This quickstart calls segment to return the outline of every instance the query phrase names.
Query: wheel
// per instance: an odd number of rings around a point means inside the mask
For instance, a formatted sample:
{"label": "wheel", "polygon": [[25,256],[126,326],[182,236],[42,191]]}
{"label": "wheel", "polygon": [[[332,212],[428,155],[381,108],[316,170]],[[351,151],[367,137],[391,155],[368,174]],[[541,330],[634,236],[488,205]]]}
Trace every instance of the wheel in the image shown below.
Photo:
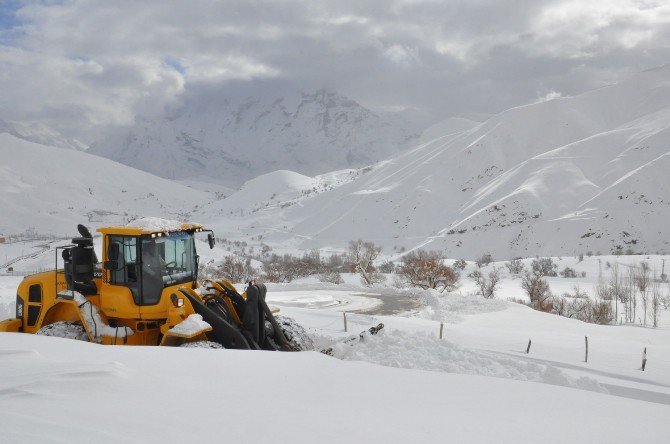
{"label": "wheel", "polygon": [[58,321],[40,328],[35,334],[39,335],[57,337],[77,340],[89,342],[88,336],[83,326],[79,323],[64,321]]}
{"label": "wheel", "polygon": [[303,351],[310,350],[314,350],[314,344],[311,338],[303,327],[292,318],[284,316],[278,315],[274,317],[282,330],[287,340],[299,350]]}
{"label": "wheel", "polygon": [[179,347],[188,348],[195,348],[216,349],[223,349],[224,347],[220,344],[216,342],[210,341],[197,341],[193,342],[187,342],[180,345]]}

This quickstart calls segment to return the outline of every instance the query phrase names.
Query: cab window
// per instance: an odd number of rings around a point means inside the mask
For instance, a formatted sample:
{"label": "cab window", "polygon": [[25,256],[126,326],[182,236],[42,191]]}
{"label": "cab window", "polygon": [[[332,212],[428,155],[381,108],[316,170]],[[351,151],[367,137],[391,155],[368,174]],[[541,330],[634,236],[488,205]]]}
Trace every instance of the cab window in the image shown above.
{"label": "cab window", "polygon": [[121,285],[129,287],[137,304],[138,302],[138,265],[137,238],[129,236],[109,236],[109,244],[115,243],[118,244],[119,254],[117,270],[110,270],[110,284],[115,285]]}

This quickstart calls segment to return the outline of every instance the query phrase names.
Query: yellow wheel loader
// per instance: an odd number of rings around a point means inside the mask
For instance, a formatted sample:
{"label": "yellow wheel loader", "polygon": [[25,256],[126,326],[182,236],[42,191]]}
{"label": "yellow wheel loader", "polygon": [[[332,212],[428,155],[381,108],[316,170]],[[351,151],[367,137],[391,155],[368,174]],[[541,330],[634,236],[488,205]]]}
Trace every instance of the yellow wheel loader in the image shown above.
{"label": "yellow wheel loader", "polygon": [[0,321],[0,332],[19,332],[66,337],[104,344],[121,345],[207,346],[221,348],[291,351],[301,349],[304,330],[288,321],[278,321],[265,301],[266,286],[250,282],[244,294],[239,294],[231,283],[223,279],[198,281],[198,257],[194,237],[200,233],[206,233],[210,248],[214,248],[215,238],[213,232],[198,224],[174,223],[160,225],[139,223],[132,226],[99,228],[103,241],[103,259],[99,262],[93,247],[93,237],[86,227],[78,225],[80,237],[74,238],[70,245],[56,248],[56,265],[54,270],[25,277],[18,287],[16,299],[16,318]]}

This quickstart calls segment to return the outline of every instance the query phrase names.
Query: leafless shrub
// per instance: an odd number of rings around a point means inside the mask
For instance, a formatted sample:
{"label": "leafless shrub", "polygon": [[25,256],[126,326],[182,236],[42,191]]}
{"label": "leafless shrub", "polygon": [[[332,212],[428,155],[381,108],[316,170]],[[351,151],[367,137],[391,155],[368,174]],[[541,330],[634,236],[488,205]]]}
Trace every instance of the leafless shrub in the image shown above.
{"label": "leafless shrub", "polygon": [[557,266],[551,258],[539,258],[534,260],[533,259],[531,266],[533,274],[539,274],[540,276],[544,276],[553,277],[557,276],[557,271],[556,273]]}
{"label": "leafless shrub", "polygon": [[590,304],[590,310],[588,318],[586,321],[587,322],[604,325],[612,323],[613,317],[612,308],[609,302],[600,300],[596,300]]}
{"label": "leafless shrub", "polygon": [[482,257],[477,260],[476,263],[477,267],[480,268],[488,265],[493,262],[493,260],[492,255],[487,253],[487,254],[482,255]]}
{"label": "leafless shrub", "polygon": [[332,254],[324,264],[324,266],[328,271],[345,272],[346,270],[345,263],[346,255]]}
{"label": "leafless shrub", "polygon": [[492,271],[488,273],[488,277],[484,275],[481,271],[477,270],[474,271],[467,276],[475,282],[478,289],[478,293],[487,299],[494,298],[496,290],[501,278],[499,269],[494,267]]}
{"label": "leafless shrub", "polygon": [[562,294],[562,296],[566,298],[577,299],[586,299],[590,296],[588,294],[585,290],[581,290],[579,286],[575,285],[572,289],[572,293],[567,292]]}
{"label": "leafless shrub", "polygon": [[251,264],[251,258],[230,255],[232,256],[226,256],[217,271],[227,279],[234,283],[247,282],[255,278],[256,271]]}
{"label": "leafless shrub", "polygon": [[378,269],[380,273],[385,273],[389,274],[394,273],[396,269],[396,265],[392,262],[390,261],[386,261],[379,265]]}
{"label": "leafless shrub", "polygon": [[506,265],[505,266],[508,270],[510,274],[516,275],[520,275],[524,271],[525,267],[523,263],[520,258],[515,258],[504,264]]}
{"label": "leafless shrub", "polygon": [[321,282],[325,282],[335,284],[339,284],[343,283],[343,279],[340,273],[336,271],[326,271],[320,274],[319,275],[319,281]]}
{"label": "leafless shrub", "polygon": [[455,289],[460,275],[452,268],[444,264],[444,257],[440,252],[419,250],[411,252],[403,257],[402,263],[398,268],[397,273],[403,277],[408,284],[425,289],[451,290]]}
{"label": "leafless shrub", "polygon": [[552,306],[547,310],[548,305],[552,305],[550,300],[552,296],[550,290],[549,285],[547,282],[539,272],[526,272],[522,279],[522,287],[529,297],[531,306],[538,310],[545,311],[551,311]]}
{"label": "leafless shrub", "polygon": [[569,298],[561,296],[552,298],[553,308],[553,312],[558,315],[579,320],[590,323],[603,324],[608,324],[612,322],[613,316],[611,305],[608,301],[598,300],[594,301],[589,298]]}
{"label": "leafless shrub", "polygon": [[559,271],[560,276],[564,277],[565,278],[574,278],[578,277],[576,271],[572,268],[566,266],[560,273]]}
{"label": "leafless shrub", "polygon": [[518,298],[512,298],[507,300],[511,301],[509,302],[517,303],[519,304],[528,306],[529,304],[524,299]]}
{"label": "leafless shrub", "polygon": [[263,279],[268,282],[285,283],[291,282],[298,277],[298,268],[295,263],[295,258],[288,254],[281,256],[274,254],[272,254],[268,260],[264,261],[262,266],[263,274]]}
{"label": "leafless shrub", "polygon": [[453,265],[455,269],[463,270],[466,268],[467,264],[465,260],[464,259],[460,259],[456,261],[455,261]]}

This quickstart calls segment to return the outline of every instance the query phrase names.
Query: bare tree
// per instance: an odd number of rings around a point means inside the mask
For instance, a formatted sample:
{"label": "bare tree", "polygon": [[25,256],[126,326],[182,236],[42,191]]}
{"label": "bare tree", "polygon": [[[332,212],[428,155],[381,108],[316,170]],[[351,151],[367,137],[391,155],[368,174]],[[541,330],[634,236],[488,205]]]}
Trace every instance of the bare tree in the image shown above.
{"label": "bare tree", "polygon": [[652,285],[651,306],[651,311],[653,327],[656,328],[658,327],[658,322],[659,314],[661,303],[661,298],[662,298],[659,284],[655,275],[654,276]]}
{"label": "bare tree", "polygon": [[645,262],[641,262],[635,273],[635,280],[637,288],[640,293],[640,298],[642,303],[644,315],[643,322],[646,327],[647,320],[647,311],[649,299],[648,296],[648,287],[650,283],[649,272],[649,265]]}
{"label": "bare tree", "polygon": [[383,249],[371,242],[365,242],[359,239],[358,241],[350,241],[347,254],[347,261],[353,272],[358,272],[364,284],[370,286],[384,280],[384,276],[377,272],[373,264]]}
{"label": "bare tree", "polygon": [[664,292],[661,297],[660,302],[662,307],[667,310],[670,309],[670,283],[668,283],[668,291]]}
{"label": "bare tree", "polygon": [[618,307],[619,301],[624,299],[625,297],[623,286],[619,271],[619,265],[616,261],[612,268],[612,273],[610,279],[610,289],[611,295],[614,300],[615,308],[614,319],[618,321]]}
{"label": "bare tree", "polygon": [[636,309],[637,305],[636,289],[635,272],[635,267],[628,267],[628,275],[625,284],[626,293],[627,301],[627,322],[630,323],[635,322]]}
{"label": "bare tree", "polygon": [[399,267],[397,273],[411,285],[425,289],[451,290],[455,288],[459,278],[459,274],[453,269],[445,264],[445,258],[441,253],[434,251],[429,251],[417,250],[409,253],[403,257],[402,263]]}
{"label": "bare tree", "polygon": [[553,304],[551,304],[551,294],[549,285],[538,270],[537,272],[527,272],[522,279],[522,289],[528,294],[530,301],[532,307],[538,310],[545,311],[551,311]]}
{"label": "bare tree", "polygon": [[478,289],[478,293],[487,299],[495,297],[495,292],[499,283],[501,278],[499,269],[495,267],[492,271],[488,273],[488,278],[479,270],[476,270],[468,275],[475,283]]}

